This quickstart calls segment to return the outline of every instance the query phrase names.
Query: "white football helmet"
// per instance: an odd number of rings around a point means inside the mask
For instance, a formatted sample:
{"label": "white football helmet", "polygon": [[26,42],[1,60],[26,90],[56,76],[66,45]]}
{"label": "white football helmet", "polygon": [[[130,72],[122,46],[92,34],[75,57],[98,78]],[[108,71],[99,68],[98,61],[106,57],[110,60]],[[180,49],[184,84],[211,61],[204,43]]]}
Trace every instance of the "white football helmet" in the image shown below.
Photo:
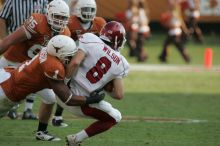
{"label": "white football helmet", "polygon": [[48,22],[51,26],[52,30],[56,31],[57,32],[63,31],[66,26],[67,26],[69,17],[70,17],[69,6],[62,0],[54,0],[50,2],[47,6],[47,20]]}
{"label": "white football helmet", "polygon": [[48,54],[53,55],[51,56],[56,56],[63,64],[67,65],[71,59],[73,55],[77,52],[78,48],[77,48],[75,43],[73,39],[67,36],[63,35],[57,35],[50,39],[50,40],[47,45],[47,50]]}
{"label": "white football helmet", "polygon": [[89,22],[93,20],[95,18],[96,14],[96,12],[97,8],[95,0],[78,0],[78,1],[74,7],[73,10],[73,14],[80,18],[81,18],[81,20],[85,22]]}

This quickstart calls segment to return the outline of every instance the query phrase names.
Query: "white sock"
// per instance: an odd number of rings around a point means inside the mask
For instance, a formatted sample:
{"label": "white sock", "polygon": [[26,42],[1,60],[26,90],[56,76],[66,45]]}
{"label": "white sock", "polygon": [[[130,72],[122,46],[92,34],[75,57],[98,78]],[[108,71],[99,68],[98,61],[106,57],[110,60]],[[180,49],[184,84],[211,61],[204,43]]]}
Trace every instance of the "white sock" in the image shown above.
{"label": "white sock", "polygon": [[76,134],[76,142],[80,142],[84,140],[89,137],[85,131],[86,130],[83,130],[79,132]]}
{"label": "white sock", "polygon": [[62,120],[63,119],[62,116],[54,116],[55,120]]}
{"label": "white sock", "polygon": [[25,102],[25,112],[27,109],[31,109],[31,111],[33,107],[33,103],[31,102]]}

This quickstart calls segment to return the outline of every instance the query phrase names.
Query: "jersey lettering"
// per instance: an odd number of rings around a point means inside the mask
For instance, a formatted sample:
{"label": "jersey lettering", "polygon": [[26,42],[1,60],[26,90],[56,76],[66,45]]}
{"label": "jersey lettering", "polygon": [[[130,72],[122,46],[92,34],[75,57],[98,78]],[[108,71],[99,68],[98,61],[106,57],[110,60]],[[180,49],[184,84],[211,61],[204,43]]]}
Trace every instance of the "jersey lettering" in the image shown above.
{"label": "jersey lettering", "polygon": [[59,70],[55,70],[53,77],[55,79],[57,79],[59,72]]}
{"label": "jersey lettering", "polygon": [[38,23],[37,24],[36,19],[35,21],[32,15],[29,19],[29,23],[28,27],[32,29],[35,28]]}
{"label": "jersey lettering", "polygon": [[18,72],[21,72],[24,68],[32,63],[38,56],[37,54],[34,58],[31,59],[33,60],[27,61],[21,65],[18,69]]}
{"label": "jersey lettering", "polygon": [[96,65],[89,70],[86,74],[86,78],[90,81],[90,83],[94,84],[98,82],[103,76],[103,75],[107,73],[107,72],[110,68],[111,66],[111,62],[108,58],[104,56],[105,57],[101,57],[97,62]]}
{"label": "jersey lettering", "polygon": [[40,52],[43,47],[44,46],[38,45],[40,44],[36,44],[34,45],[30,48],[29,48],[27,53],[28,55],[28,57],[32,58]]}

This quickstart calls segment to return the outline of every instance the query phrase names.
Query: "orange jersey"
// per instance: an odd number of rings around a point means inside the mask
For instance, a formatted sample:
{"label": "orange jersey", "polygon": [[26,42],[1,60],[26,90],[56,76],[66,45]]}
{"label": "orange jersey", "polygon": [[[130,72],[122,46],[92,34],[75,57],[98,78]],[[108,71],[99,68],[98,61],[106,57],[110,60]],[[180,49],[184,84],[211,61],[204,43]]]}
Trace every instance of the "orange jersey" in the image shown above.
{"label": "orange jersey", "polygon": [[[25,41],[23,41],[14,45],[10,46],[4,54],[3,54],[6,59],[13,62],[17,62],[20,63],[26,60],[33,58],[42,48],[46,46],[48,41],[54,36],[53,31],[47,21],[46,15],[35,13],[33,13],[31,17],[25,22],[23,26],[27,32],[28,31],[31,35],[31,38]],[[63,32],[59,33],[65,35],[70,36],[70,32],[68,28],[65,28]]]}
{"label": "orange jersey", "polygon": [[92,22],[91,28],[87,30],[84,29],[81,25],[79,20],[76,16],[72,15],[69,19],[68,27],[71,33],[71,38],[76,41],[77,39],[78,41],[78,36],[88,32],[96,34],[96,35],[99,34],[99,33],[101,29],[106,23],[106,22],[103,18],[99,17],[95,17],[93,21]]}
{"label": "orange jersey", "polygon": [[15,69],[9,69],[5,68],[5,70],[11,74],[10,78],[0,84],[6,95],[11,101],[18,102],[24,99],[28,94],[37,92],[45,88],[50,88],[50,86],[47,78],[51,78],[57,80],[63,80],[65,76],[65,70],[63,64],[55,57],[48,54],[44,47],[38,55],[37,55],[31,60],[25,62]]}

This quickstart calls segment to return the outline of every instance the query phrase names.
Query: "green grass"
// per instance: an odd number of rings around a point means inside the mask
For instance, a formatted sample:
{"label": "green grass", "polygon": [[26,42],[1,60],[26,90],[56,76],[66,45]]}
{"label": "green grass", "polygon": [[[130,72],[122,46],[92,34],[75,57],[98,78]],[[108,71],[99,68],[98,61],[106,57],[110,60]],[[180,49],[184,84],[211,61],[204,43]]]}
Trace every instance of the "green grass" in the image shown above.
{"label": "green grass", "polygon": [[[148,72],[132,71],[125,80],[125,98],[119,102],[106,96],[106,100],[120,110],[124,118],[120,123],[107,132],[96,136],[85,141],[82,145],[89,146],[216,146],[220,145],[220,113],[219,115],[220,107],[220,81],[219,72],[206,71],[192,72]],[[7,118],[0,119],[0,146],[61,146],[65,145],[64,136],[75,133],[89,125],[93,120],[75,118],[66,111],[64,117],[69,126],[66,128],[57,128],[50,125],[48,128],[51,133],[62,138],[61,142],[49,142],[35,141],[34,132],[37,128],[38,121],[11,120]],[[218,42],[216,37],[208,37],[207,44],[198,46],[192,43],[189,44],[190,52],[193,57],[192,65],[201,65],[203,62],[202,58],[204,49],[209,46],[213,48],[215,53],[214,64],[219,66],[220,58],[220,48],[218,48]],[[150,59],[145,63],[154,64],[158,62],[156,58],[161,48],[160,43],[165,36],[159,35],[155,35],[146,45],[149,50]],[[183,123],[151,121],[147,122],[143,118],[168,119],[189,119],[200,120],[203,122],[195,123]],[[176,50],[172,50],[170,58],[170,64],[175,64],[179,65],[184,64]],[[38,110],[40,99],[37,97],[33,111],[37,112]],[[136,120],[125,120],[130,116],[136,117]],[[136,63],[135,59],[129,59],[129,62]],[[123,53],[127,55],[126,48]],[[20,113],[24,107],[19,108]]]}

